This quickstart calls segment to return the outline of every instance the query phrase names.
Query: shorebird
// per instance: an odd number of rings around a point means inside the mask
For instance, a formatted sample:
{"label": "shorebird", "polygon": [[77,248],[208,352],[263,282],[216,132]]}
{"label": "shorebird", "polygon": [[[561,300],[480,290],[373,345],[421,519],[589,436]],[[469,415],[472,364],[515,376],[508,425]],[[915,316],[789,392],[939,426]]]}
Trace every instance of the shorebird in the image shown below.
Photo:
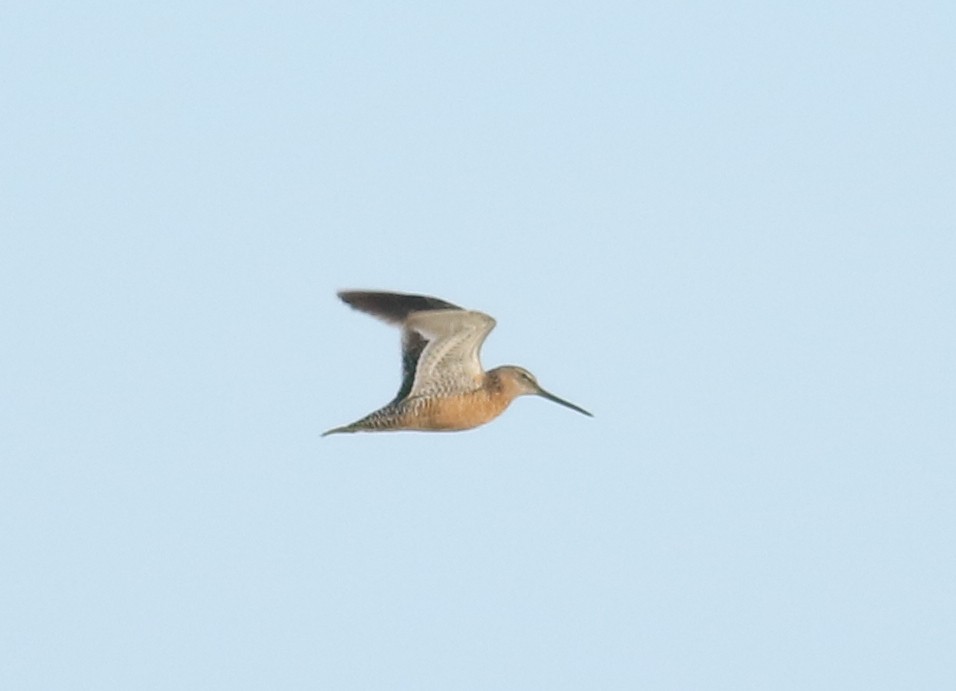
{"label": "shorebird", "polygon": [[482,312],[467,310],[435,297],[382,292],[342,291],[337,294],[349,306],[401,327],[403,376],[399,391],[390,403],[353,423],[327,431],[323,435],[369,431],[417,430],[422,431],[454,431],[470,429],[486,423],[500,415],[515,398],[524,395],[538,395],[590,417],[589,412],[544,390],[531,373],[518,366],[502,366],[485,372],[478,358],[480,347],[497,322]]}

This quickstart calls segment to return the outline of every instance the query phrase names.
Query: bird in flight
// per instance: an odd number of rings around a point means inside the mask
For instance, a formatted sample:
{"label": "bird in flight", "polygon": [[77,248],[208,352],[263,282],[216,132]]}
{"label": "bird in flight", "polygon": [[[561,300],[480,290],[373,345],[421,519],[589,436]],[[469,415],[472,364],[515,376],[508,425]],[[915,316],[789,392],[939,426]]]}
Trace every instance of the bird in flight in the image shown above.
{"label": "bird in flight", "polygon": [[537,395],[592,417],[591,413],[543,389],[531,373],[518,366],[501,366],[485,372],[478,357],[481,345],[496,324],[493,318],[482,312],[467,310],[435,297],[384,292],[342,291],[337,294],[349,306],[401,327],[403,376],[399,391],[390,403],[353,423],[327,431],[323,435],[364,431],[454,431],[470,429],[486,423],[500,415],[515,398],[524,395]]}

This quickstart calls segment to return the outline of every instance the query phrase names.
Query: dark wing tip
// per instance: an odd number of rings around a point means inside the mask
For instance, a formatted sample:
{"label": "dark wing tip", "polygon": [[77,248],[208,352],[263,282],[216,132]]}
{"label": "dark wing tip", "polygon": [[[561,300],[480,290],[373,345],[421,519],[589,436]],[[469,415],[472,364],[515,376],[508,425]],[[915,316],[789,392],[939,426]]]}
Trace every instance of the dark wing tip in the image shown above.
{"label": "dark wing tip", "polygon": [[385,292],[363,291],[339,291],[338,296],[347,304],[355,309],[368,313],[392,323],[402,323],[410,313],[420,311],[452,309],[463,309],[456,305],[437,298],[427,296]]}

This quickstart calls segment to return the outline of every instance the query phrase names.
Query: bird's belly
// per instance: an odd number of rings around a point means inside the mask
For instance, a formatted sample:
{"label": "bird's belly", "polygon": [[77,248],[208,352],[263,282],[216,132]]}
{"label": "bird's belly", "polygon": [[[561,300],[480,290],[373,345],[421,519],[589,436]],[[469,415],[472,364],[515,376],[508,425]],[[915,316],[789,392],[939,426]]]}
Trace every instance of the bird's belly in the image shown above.
{"label": "bird's belly", "polygon": [[470,429],[487,423],[502,413],[511,401],[503,397],[489,395],[487,391],[479,391],[450,396],[419,399],[416,412],[408,418],[409,428],[427,430],[445,430],[449,431]]}

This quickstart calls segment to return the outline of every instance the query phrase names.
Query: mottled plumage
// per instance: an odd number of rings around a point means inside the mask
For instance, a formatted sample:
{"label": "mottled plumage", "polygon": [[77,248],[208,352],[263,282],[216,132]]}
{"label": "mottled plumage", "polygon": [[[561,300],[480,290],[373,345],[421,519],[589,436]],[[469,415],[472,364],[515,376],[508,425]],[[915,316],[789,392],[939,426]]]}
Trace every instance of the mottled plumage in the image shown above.
{"label": "mottled plumage", "polygon": [[470,429],[485,423],[500,415],[517,396],[530,394],[539,395],[589,416],[588,412],[542,389],[531,374],[520,367],[504,366],[485,372],[480,364],[479,353],[481,345],[495,325],[495,319],[481,312],[466,310],[440,299],[425,296],[363,291],[343,291],[337,295],[350,306],[402,327],[402,383],[394,399],[384,407],[351,424],[330,430],[323,435],[347,432],[401,430],[446,431]]}

